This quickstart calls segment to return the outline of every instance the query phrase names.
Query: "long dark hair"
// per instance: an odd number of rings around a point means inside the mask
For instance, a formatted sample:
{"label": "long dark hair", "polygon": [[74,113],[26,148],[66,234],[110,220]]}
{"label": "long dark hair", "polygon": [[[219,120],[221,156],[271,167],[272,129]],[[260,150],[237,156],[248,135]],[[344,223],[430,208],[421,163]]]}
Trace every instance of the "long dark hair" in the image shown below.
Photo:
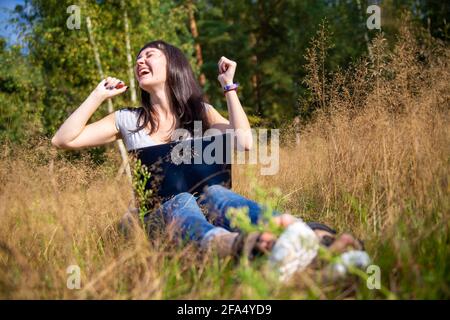
{"label": "long dark hair", "polygon": [[[194,121],[202,121],[202,133],[210,127],[205,108],[203,92],[195,77],[188,60],[180,49],[161,40],[157,40],[148,43],[139,51],[138,56],[145,48],[156,48],[161,50],[167,58],[167,79],[170,92],[170,96],[176,115],[180,122],[180,127],[186,129],[193,135],[194,133]],[[151,102],[151,94],[140,88],[139,89],[142,107],[139,111],[137,122],[138,127],[134,132],[141,130],[150,122],[151,127],[150,134],[154,133],[157,129],[159,124],[159,118]],[[139,125],[143,118],[143,124]]]}

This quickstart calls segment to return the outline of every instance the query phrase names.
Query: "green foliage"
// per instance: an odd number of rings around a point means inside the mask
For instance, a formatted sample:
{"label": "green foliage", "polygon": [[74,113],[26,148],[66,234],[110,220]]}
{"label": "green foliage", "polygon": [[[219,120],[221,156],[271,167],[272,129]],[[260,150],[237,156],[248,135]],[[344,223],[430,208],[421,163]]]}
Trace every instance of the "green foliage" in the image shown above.
{"label": "green foliage", "polygon": [[43,128],[40,119],[43,108],[43,91],[42,89],[43,81],[40,73],[28,60],[21,52],[20,47],[16,46],[7,49],[3,44],[0,50],[0,82],[0,140],[7,139],[14,142],[21,142],[29,136],[37,135],[42,132]]}
{"label": "green foliage", "polygon": [[141,163],[140,159],[138,159],[135,164],[133,170],[133,188],[135,192],[136,197],[139,204],[139,217],[142,224],[145,229],[144,217],[149,212],[149,208],[148,204],[149,200],[153,193],[152,190],[147,188],[147,184],[149,180],[151,175],[146,166]]}
{"label": "green foliage", "polygon": [[[366,52],[369,40],[377,35],[378,31],[368,31],[365,25],[367,1],[259,1],[226,3],[216,0],[202,0],[193,2],[199,36],[196,40],[202,50],[204,62],[200,70],[196,61],[193,38],[190,32],[187,3],[183,1],[142,0],[82,1],[78,3],[81,9],[81,29],[69,30],[65,24],[69,15],[65,9],[74,3],[68,0],[29,0],[17,7],[10,21],[19,28],[22,42],[26,45],[26,54],[19,53],[22,48],[6,48],[3,40],[0,88],[1,119],[0,136],[16,141],[24,138],[28,133],[52,136],[68,115],[76,109],[100,80],[86,29],[86,16],[91,18],[104,73],[118,78],[127,79],[124,20],[123,13],[127,10],[130,30],[131,49],[133,58],[144,44],[155,39],[162,39],[181,48],[190,61],[196,74],[205,73],[207,82],[204,89],[212,104],[226,114],[227,106],[217,80],[217,62],[222,55],[238,62],[235,80],[241,82],[240,99],[254,126],[280,126],[297,114],[308,120],[313,110],[326,106],[326,92],[322,89],[321,103],[312,97],[319,92],[308,83],[301,80],[308,75],[308,48],[319,24],[325,17],[336,47],[327,49],[326,69],[332,72],[347,65]],[[448,7],[422,1],[383,2],[382,26],[387,39],[395,37],[399,30],[398,11],[405,9],[412,11],[415,19],[429,27],[431,34],[448,39],[448,27],[444,20]],[[129,93],[113,99],[117,109],[131,104]],[[105,107],[101,107],[90,120],[95,121],[106,115]],[[20,60],[12,63],[12,57]],[[320,78],[327,79],[323,73]]]}
{"label": "green foliage", "polygon": [[248,178],[251,182],[252,189],[254,193],[253,199],[262,206],[263,211],[260,219],[259,219],[257,224],[252,224],[248,212],[248,207],[236,208],[230,208],[226,214],[231,222],[231,226],[240,230],[245,233],[256,232],[263,232],[265,231],[270,232],[278,236],[282,233],[283,229],[274,222],[274,211],[280,207],[281,195],[281,191],[279,188],[275,188],[269,191],[258,185],[255,179],[250,176],[249,173]]}
{"label": "green foliage", "polygon": [[[413,205],[405,210],[396,222],[394,230],[389,230],[384,237],[374,237],[371,246],[377,249],[378,254],[375,260],[383,272],[382,283],[389,288],[389,281],[396,281],[397,295],[405,299],[440,299],[449,294],[448,288],[450,271],[449,263],[450,259],[450,222],[444,218],[444,212],[449,210],[448,196],[440,202],[436,201],[430,211],[426,215],[418,208]],[[368,297],[362,287],[360,293],[362,298]],[[419,216],[421,217],[420,222],[413,222]]]}
{"label": "green foliage", "polygon": [[[26,57],[21,57],[22,63],[2,64],[0,68],[10,68],[3,73],[10,75],[18,72],[11,68],[24,69],[27,65],[27,71],[31,70],[43,80],[33,82],[31,87],[27,82],[35,79],[24,80],[21,85],[27,88],[23,93],[9,98],[13,101],[23,100],[30,104],[30,108],[41,111],[36,118],[39,119],[43,135],[52,136],[66,118],[80,105],[100,80],[86,26],[86,19],[89,15],[92,21],[94,35],[97,43],[104,74],[123,79],[128,83],[125,46],[125,33],[123,23],[123,12],[120,1],[84,1],[78,4],[81,9],[81,22],[80,29],[69,30],[65,24],[69,16],[65,9],[74,3],[70,1],[55,1],[32,0],[26,2],[24,6],[17,6],[15,12],[16,19],[28,52]],[[157,39],[163,39],[179,47],[190,56],[193,51],[192,39],[185,24],[186,9],[172,1],[136,1],[126,1],[130,26],[133,59],[137,54],[138,50],[147,42]],[[11,95],[11,90],[19,91],[17,79],[3,79],[2,83],[6,86],[2,91]],[[2,101],[2,110],[10,116],[17,113],[17,117],[22,116],[20,111],[9,107],[11,100]],[[113,100],[116,105],[122,107],[130,104],[128,95],[124,95]],[[92,117],[93,122],[105,116],[105,108],[101,107]],[[38,87],[39,100],[33,91],[33,86]],[[12,119],[14,126],[21,121]]]}

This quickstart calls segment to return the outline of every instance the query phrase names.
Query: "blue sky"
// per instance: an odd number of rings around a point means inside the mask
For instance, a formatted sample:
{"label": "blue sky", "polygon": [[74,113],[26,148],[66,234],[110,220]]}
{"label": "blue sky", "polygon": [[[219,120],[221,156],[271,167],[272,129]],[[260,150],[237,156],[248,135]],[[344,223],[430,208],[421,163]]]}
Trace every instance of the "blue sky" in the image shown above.
{"label": "blue sky", "polygon": [[14,9],[16,5],[20,4],[24,4],[25,0],[0,0],[0,36],[6,38],[9,45],[13,44],[17,42],[17,32],[14,27],[7,22],[10,17],[10,11]]}

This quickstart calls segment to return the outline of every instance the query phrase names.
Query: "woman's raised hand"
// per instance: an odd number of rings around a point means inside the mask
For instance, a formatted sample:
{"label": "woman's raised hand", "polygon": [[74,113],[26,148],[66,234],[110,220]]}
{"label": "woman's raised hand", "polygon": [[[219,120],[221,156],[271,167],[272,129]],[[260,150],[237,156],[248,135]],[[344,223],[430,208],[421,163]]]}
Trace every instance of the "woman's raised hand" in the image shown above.
{"label": "woman's raised hand", "polygon": [[218,64],[219,74],[218,79],[222,86],[222,87],[233,83],[234,74],[235,74],[237,63],[234,61],[230,60],[223,56],[219,60]]}
{"label": "woman's raised hand", "polygon": [[119,79],[111,77],[107,77],[107,78],[102,80],[97,86],[94,91],[96,95],[103,99],[111,98],[124,92],[128,89],[128,86],[125,86],[124,82]]}

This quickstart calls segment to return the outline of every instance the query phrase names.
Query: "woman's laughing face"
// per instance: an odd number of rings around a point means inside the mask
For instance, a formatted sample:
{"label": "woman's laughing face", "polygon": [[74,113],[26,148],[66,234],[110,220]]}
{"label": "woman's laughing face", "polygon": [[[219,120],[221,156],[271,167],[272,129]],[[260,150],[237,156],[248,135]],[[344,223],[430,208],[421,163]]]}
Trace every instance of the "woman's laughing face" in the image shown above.
{"label": "woman's laughing face", "polygon": [[150,47],[142,50],[139,54],[136,60],[135,75],[140,87],[144,90],[148,91],[152,88],[165,83],[167,78],[167,60],[165,55],[162,50],[155,48]]}

